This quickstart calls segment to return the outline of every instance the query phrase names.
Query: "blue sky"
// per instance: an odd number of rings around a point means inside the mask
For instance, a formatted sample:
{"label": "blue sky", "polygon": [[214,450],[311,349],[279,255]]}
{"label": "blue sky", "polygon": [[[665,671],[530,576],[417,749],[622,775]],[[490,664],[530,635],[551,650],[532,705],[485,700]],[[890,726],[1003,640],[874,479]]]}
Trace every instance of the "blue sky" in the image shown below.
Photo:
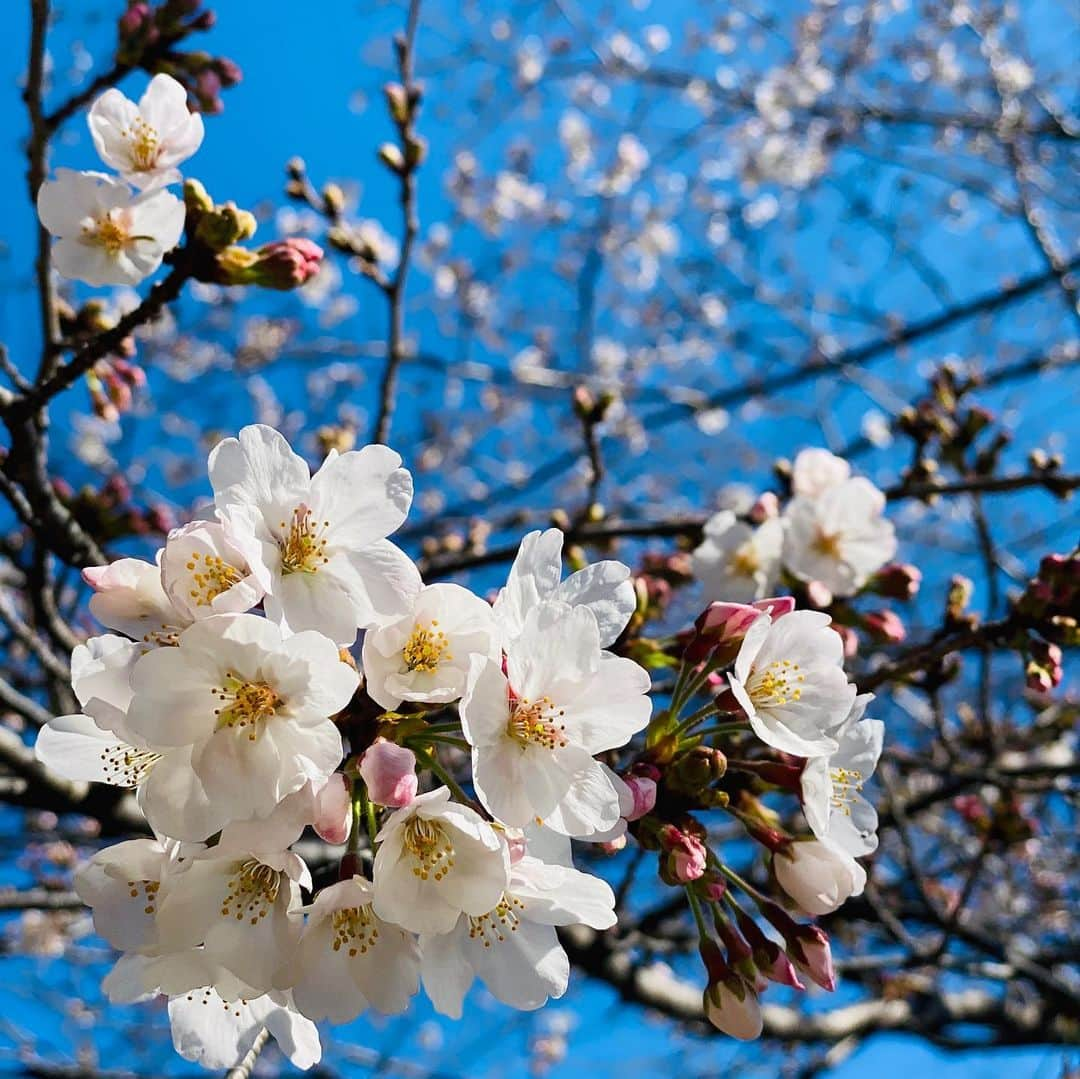
{"label": "blue sky", "polygon": [[[327,4],[299,6],[289,0],[221,0],[209,48],[237,59],[245,72],[242,86],[226,93],[226,112],[208,121],[207,137],[194,170],[213,195],[251,207],[280,200],[285,158],[301,154],[314,178],[348,175],[361,181],[364,216],[391,219],[394,195],[384,171],[375,164],[373,147],[390,133],[378,106],[356,111],[357,93],[373,98],[381,81],[370,65],[389,59],[388,35],[400,24],[401,12],[393,3],[376,9],[339,0]],[[439,1061],[447,1074],[500,1077],[521,1073],[527,1039],[566,1018],[571,1026],[569,1059],[549,1072],[551,1079],[622,1074],[631,1060],[638,1076],[667,1076],[674,1066],[754,1075],[755,1052],[721,1040],[686,1039],[614,1001],[608,990],[576,978],[565,1001],[536,1016],[511,1015],[477,992],[467,1020],[457,1025],[433,1016],[422,1004],[409,1019],[384,1024],[362,1021],[339,1033],[336,1040],[392,1052],[405,1060]],[[8,44],[0,53],[0,204],[7,208],[0,226],[0,263],[9,282],[0,293],[0,336],[17,356],[33,347],[36,321],[31,275],[32,218],[28,212],[21,145],[26,119],[16,92],[25,57],[28,21],[13,5],[5,23]],[[906,1079],[913,1074],[969,1079],[1002,1076],[1057,1079],[1062,1053],[1037,1049],[953,1057],[906,1038],[879,1037],[831,1073],[841,1079],[872,1074],[878,1079]],[[78,42],[86,43],[100,66],[115,3],[67,3],[57,3],[62,16],[55,30],[54,63],[61,78],[79,56]],[[51,1030],[56,1013],[52,1003],[27,999],[20,983],[24,972],[42,973],[40,960],[0,959],[0,1016],[38,1031]],[[85,128],[78,119],[67,127],[56,144],[54,161],[74,168],[95,166]],[[45,980],[76,993],[99,975],[101,958],[88,953],[86,968],[43,973]],[[443,168],[453,135],[437,121],[426,124],[434,170]],[[446,210],[438,182],[422,184],[421,215],[435,219]],[[110,1046],[106,1034],[99,1041],[116,1066],[135,1066],[141,1053],[127,1042]],[[68,1017],[61,1023],[59,1043],[68,1046],[78,1039],[77,1022]],[[355,330],[372,332],[380,311],[360,310]],[[366,1066],[333,1056],[333,1065],[353,1074],[367,1074]],[[1024,511],[1036,517],[1047,512],[1046,502],[1035,496]],[[119,1009],[117,1031],[145,1015]],[[819,259],[823,236],[815,236],[804,256]],[[146,77],[137,72],[125,86],[136,97]],[[681,2],[670,5],[672,25],[686,6]],[[9,817],[0,819],[0,833],[15,828]],[[17,882],[20,871],[8,868],[5,878]],[[980,281],[971,280],[964,291],[977,291]],[[9,1037],[0,1023],[0,1049]],[[286,395],[291,387],[287,379],[277,388]],[[291,389],[302,392],[298,377]]]}

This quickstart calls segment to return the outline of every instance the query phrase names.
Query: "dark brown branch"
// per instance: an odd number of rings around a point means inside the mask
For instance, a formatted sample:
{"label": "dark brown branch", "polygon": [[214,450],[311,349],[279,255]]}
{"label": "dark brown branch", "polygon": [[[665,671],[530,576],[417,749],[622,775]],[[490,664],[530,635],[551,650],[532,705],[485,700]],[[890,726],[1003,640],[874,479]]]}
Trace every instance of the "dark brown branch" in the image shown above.
{"label": "dark brown branch", "polygon": [[419,88],[414,78],[414,45],[419,18],[420,0],[410,0],[405,32],[396,42],[399,70],[405,103],[403,114],[395,120],[398,130],[401,162],[397,172],[399,180],[399,201],[402,218],[402,239],[398,263],[392,278],[384,290],[389,304],[389,323],[387,345],[387,360],[380,391],[378,410],[373,437],[373,442],[384,444],[388,441],[395,407],[399,368],[405,356],[405,291],[413,246],[419,227],[416,200],[416,174],[420,164],[420,146],[415,131],[415,117],[419,102]]}

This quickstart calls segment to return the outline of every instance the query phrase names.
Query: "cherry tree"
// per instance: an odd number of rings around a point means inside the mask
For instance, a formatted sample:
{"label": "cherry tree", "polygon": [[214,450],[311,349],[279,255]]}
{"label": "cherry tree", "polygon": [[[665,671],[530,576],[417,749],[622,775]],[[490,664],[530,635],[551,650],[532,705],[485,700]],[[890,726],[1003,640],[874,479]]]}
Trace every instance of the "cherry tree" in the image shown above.
{"label": "cherry tree", "polygon": [[[1074,1043],[1078,1016],[1075,700],[1063,666],[1080,639],[1080,553],[1067,503],[1080,480],[1067,466],[1077,405],[1076,120],[1068,62],[1047,47],[1045,23],[1007,5],[888,2],[767,6],[748,12],[577,5],[375,5],[365,45],[367,172],[315,177],[290,145],[252,210],[198,179],[226,94],[245,94],[238,64],[215,53],[215,14],[198,0],[119,3],[101,72],[73,87],[54,86],[52,4],[29,0],[27,183],[36,221],[37,341],[0,349],[2,450],[0,789],[14,882],[0,890],[8,952],[52,959],[33,973],[41,993],[85,1017],[78,1066],[93,1070],[133,1003],[156,1036],[136,1051],[169,1070],[162,1037],[185,1059],[245,1076],[274,1053],[302,1069],[372,1063],[350,1039],[356,1017],[437,1015],[479,1023],[478,992],[526,1014],[595,985],[689,1040],[683,1070],[710,1075],[739,1042],[805,1076],[828,1070],[881,1031],[908,1032],[950,1051]],[[69,1062],[32,1023],[12,1043],[27,1074],[61,1075]],[[574,1053],[574,1031],[536,1025],[525,1051],[540,1072]],[[84,125],[95,168],[72,169],[63,134]]]}

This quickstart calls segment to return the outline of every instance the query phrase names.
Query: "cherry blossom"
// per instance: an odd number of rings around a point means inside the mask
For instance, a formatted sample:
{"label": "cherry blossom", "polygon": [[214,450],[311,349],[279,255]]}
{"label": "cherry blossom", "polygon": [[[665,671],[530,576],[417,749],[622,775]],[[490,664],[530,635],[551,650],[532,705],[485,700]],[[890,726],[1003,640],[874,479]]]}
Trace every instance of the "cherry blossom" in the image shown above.
{"label": "cherry blossom", "polygon": [[42,184],[36,201],[41,222],[56,239],[53,249],[53,262],[60,275],[94,286],[137,284],[158,269],[165,254],[178,244],[185,223],[184,202],[162,189],[150,190],[134,195],[126,184],[99,173],[57,169],[56,179]]}
{"label": "cherry blossom", "polygon": [[703,542],[693,552],[693,568],[710,598],[738,603],[749,603],[769,595],[775,587],[780,572],[780,555],[783,542],[783,527],[777,519],[768,519],[757,527],[741,521],[728,509],[714,515],[706,522]]}
{"label": "cherry blossom", "polygon": [[894,556],[897,544],[893,526],[883,515],[885,499],[881,491],[863,477],[855,477],[826,487],[818,496],[799,495],[786,507],[783,564],[800,580],[821,582],[834,596],[852,596],[873,574]]}
{"label": "cherry blossom", "polygon": [[189,622],[218,613],[242,613],[255,607],[262,598],[263,590],[248,567],[244,556],[232,546],[221,524],[209,521],[197,521],[170,532],[161,559],[161,579],[163,588],[174,609]]}
{"label": "cherry blossom", "polygon": [[729,677],[731,689],[758,737],[774,748],[803,757],[833,753],[838,746],[832,732],[848,714],[856,692],[843,671],[843,646],[839,635],[831,630],[829,616],[821,612],[794,611],[773,622],[767,614],[761,615],[746,634]]}
{"label": "cherry blossom", "polygon": [[636,599],[628,567],[617,561],[603,561],[587,566],[562,581],[562,551],[564,536],[559,529],[529,532],[523,539],[509,574],[506,586],[500,591],[492,608],[508,647],[521,634],[530,610],[546,599],[556,600],[574,607],[583,606],[592,612],[597,622],[601,648],[611,645],[622,631],[636,607]]}
{"label": "cherry blossom", "polygon": [[314,476],[281,434],[266,425],[252,425],[218,444],[210,454],[209,467],[216,507],[232,544],[244,553],[253,575],[266,592],[264,603],[267,616],[292,632],[317,629],[342,645],[352,644],[358,628],[401,617],[407,597],[420,590],[419,572],[405,554],[384,538],[402,524],[412,500],[412,479],[397,453],[376,445],[342,454],[332,451]]}
{"label": "cherry blossom", "polygon": [[809,448],[801,451],[796,457],[792,466],[791,483],[793,494],[815,498],[846,481],[851,475],[850,464],[844,459],[833,454],[823,448]]}
{"label": "cherry blossom", "polygon": [[313,630],[285,638],[275,624],[251,614],[215,615],[193,624],[179,636],[176,647],[156,649],[141,657],[132,671],[133,696],[128,714],[129,728],[150,746],[189,748],[189,761],[164,755],[153,771],[158,784],[146,791],[145,808],[152,825],[177,838],[202,839],[192,832],[186,801],[193,786],[200,785],[222,821],[268,816],[283,798],[311,780],[325,781],[343,757],[340,736],[330,717],[346,705],[359,683],[355,670],[339,661],[336,645]]}
{"label": "cherry blossom", "polygon": [[315,1020],[328,1019],[335,1023],[348,1022],[371,1006],[386,1016],[405,1011],[419,984],[419,950],[414,936],[380,918],[372,909],[374,890],[371,883],[358,875],[321,890],[308,910],[308,921],[287,974],[295,1002],[303,1014]]}
{"label": "cherry blossom", "polygon": [[567,866],[549,865],[527,854],[512,865],[509,884],[497,904],[481,916],[462,915],[449,933],[421,936],[423,986],[438,1012],[460,1019],[464,998],[475,977],[480,979],[497,1000],[520,1010],[533,1010],[566,992],[570,966],[553,927],[582,923],[600,931],[615,924],[614,895],[606,882]]}
{"label": "cherry blossom", "polygon": [[500,821],[519,828],[535,819],[568,836],[590,836],[610,830],[620,821],[620,781],[593,756],[624,744],[647,723],[651,711],[649,675],[635,663],[600,650],[598,625],[589,608],[550,600],[531,608],[508,656],[506,675],[496,661],[476,658],[460,708],[462,729],[472,748],[473,780],[480,800]]}
{"label": "cherry blossom", "polygon": [[374,700],[388,710],[394,709],[404,700],[419,702],[442,703],[458,699],[464,691],[471,658],[478,655],[496,660],[500,655],[497,629],[490,605],[464,588],[453,584],[434,584],[404,598],[408,609],[399,620],[369,629],[364,638],[362,659],[367,691]]}
{"label": "cherry blossom", "polygon": [[87,567],[82,572],[83,579],[95,590],[89,603],[91,613],[105,626],[139,641],[154,644],[173,644],[178,633],[193,620],[176,609],[163,587],[161,566],[132,558],[121,558],[105,566]]}
{"label": "cherry blossom", "polygon": [[323,1053],[316,1025],[293,1006],[287,994],[277,992],[259,996],[254,999],[225,1002],[211,986],[170,997],[167,1005],[174,1047],[181,1056],[206,1068],[218,1071],[235,1067],[252,1048],[264,1028],[276,1041],[281,1051],[295,1067],[306,1070],[318,1063]]}
{"label": "cherry blossom", "polygon": [[126,181],[138,188],[154,188],[180,181],[181,175],[176,166],[194,154],[202,143],[204,131],[201,115],[188,111],[187,92],[181,83],[166,73],[154,75],[137,105],[116,88],[109,89],[96,99],[89,112],[88,123],[96,150],[105,164],[119,172]]}
{"label": "cherry blossom", "polygon": [[491,826],[469,807],[450,801],[450,790],[439,787],[391,814],[376,837],[379,844],[373,867],[374,886],[373,911],[380,917],[413,932],[446,933],[454,927],[461,913],[479,917],[494,908],[508,885],[510,867],[507,850]]}
{"label": "cherry blossom", "polygon": [[873,773],[882,750],[885,726],[881,721],[861,718],[874,695],[865,693],[855,698],[849,716],[832,733],[839,747],[827,756],[810,758],[805,763],[801,778],[803,810],[809,825],[818,838],[830,840],[854,857],[871,853],[877,846],[877,811],[863,794],[863,786]]}

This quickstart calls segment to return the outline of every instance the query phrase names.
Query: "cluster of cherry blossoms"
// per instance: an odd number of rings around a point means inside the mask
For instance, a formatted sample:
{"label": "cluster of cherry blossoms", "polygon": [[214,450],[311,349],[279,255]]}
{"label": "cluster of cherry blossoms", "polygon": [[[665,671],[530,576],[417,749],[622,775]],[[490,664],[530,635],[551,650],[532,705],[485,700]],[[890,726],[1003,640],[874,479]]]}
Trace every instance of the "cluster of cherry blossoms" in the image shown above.
{"label": "cluster of cherry blossoms", "polygon": [[[800,988],[799,969],[830,990],[834,984],[827,939],[730,867],[692,810],[726,810],[767,850],[770,879],[789,906],[811,916],[828,913],[862,889],[867,874],[856,859],[876,849],[876,813],[861,791],[881,752],[882,730],[843,671],[843,642],[823,611],[795,610],[792,597],[710,604],[691,630],[659,643],[641,638],[643,586],[620,561],[584,565],[563,581],[563,534],[555,528],[525,536],[504,586],[491,602],[454,583],[424,584],[415,563],[387,538],[405,521],[413,483],[398,454],[380,444],[329,455],[314,475],[277,430],[257,424],[218,444],[208,459],[213,511],[171,532],[153,563],[127,557],[86,571],[92,614],[113,633],[91,638],[72,654],[72,685],[83,712],[54,718],[38,735],[37,756],[61,777],[131,788],[152,835],[100,850],[75,877],[100,934],[123,954],[104,983],[114,1002],[167,995],[177,1051],[212,1068],[234,1064],[265,1027],[298,1067],[320,1059],[316,1021],[348,1022],[370,1007],[388,1015],[404,1011],[421,984],[438,1011],[456,1018],[475,979],[505,1005],[531,1010],[566,992],[570,967],[555,927],[577,924],[601,931],[616,924],[615,898],[607,882],[572,866],[572,838],[611,854],[632,838],[658,853],[660,878],[685,891],[698,922],[709,980],[704,1011],[716,1026],[740,1038],[760,1033],[759,992],[769,978]],[[757,796],[765,789],[797,793],[810,836],[789,836]],[[663,709],[653,715],[651,678],[642,664],[680,670]],[[736,898],[742,890],[773,930],[771,937]],[[296,845],[309,827],[330,846]],[[631,760],[616,753],[644,731]],[[835,558],[850,550],[839,530]]]}
{"label": "cluster of cherry blossoms", "polygon": [[[569,837],[604,840],[624,829],[630,789],[594,755],[622,746],[648,723],[650,678],[638,664],[605,651],[635,611],[628,569],[613,561],[594,565],[561,582],[561,533],[528,535],[506,586],[493,606],[456,584],[424,585],[413,562],[385,537],[405,521],[413,484],[398,455],[381,445],[329,456],[315,476],[274,429],[254,425],[218,445],[210,456],[214,515],[172,531],[154,563],[127,558],[85,572],[93,614],[114,633],[92,638],[72,654],[72,682],[84,712],[55,719],[38,736],[38,757],[62,777],[131,787],[154,835],[105,848],[78,873],[75,887],[93,910],[97,931],[124,954],[104,984],[113,1001],[166,994],[178,1051],[213,1068],[234,1064],[266,1026],[297,1065],[308,1066],[320,1056],[313,1020],[349,1021],[368,1007],[401,1013],[422,982],[438,1010],[456,1017],[474,977],[506,1004],[531,1010],[565,991],[570,967],[553,927],[580,922],[602,930],[616,921],[611,887],[570,865]],[[475,802],[436,759],[448,725],[428,721],[414,740],[407,728],[459,701],[461,744],[471,748]],[[313,877],[293,845],[309,824],[331,843],[349,842],[339,879],[318,889],[310,906],[301,905]],[[351,722],[361,680],[351,653],[360,629],[367,695],[385,709],[381,725],[400,740],[363,743]],[[417,762],[448,783],[418,794]],[[362,875],[358,853],[365,829],[371,878]]]}
{"label": "cluster of cherry blossoms", "polygon": [[[216,206],[197,179],[184,181],[183,200],[166,189],[184,180],[178,167],[200,148],[204,134],[202,117],[188,108],[189,90],[170,74],[155,74],[138,104],[113,87],[96,99],[88,113],[88,123],[94,146],[103,163],[118,175],[62,168],[39,188],[37,202],[40,221],[53,238],[52,263],[61,275],[94,286],[132,286],[156,272],[165,260],[175,261],[186,229],[183,276],[217,284],[254,285],[285,290],[303,285],[318,272],[324,252],[312,241],[296,237],[266,243],[253,250],[241,244],[256,232],[255,216],[230,202]],[[195,89],[201,100],[206,92]]]}
{"label": "cluster of cherry blossoms", "polygon": [[727,509],[716,514],[706,522],[704,542],[694,551],[694,572],[710,593],[738,602],[750,602],[774,593],[785,570],[794,580],[803,584],[815,606],[828,606],[834,598],[852,597],[897,551],[893,526],[884,515],[885,497],[867,478],[852,476],[848,462],[822,449],[807,449],[798,454],[791,469],[791,498],[782,512],[775,495],[765,496],[755,504],[747,521]]}

